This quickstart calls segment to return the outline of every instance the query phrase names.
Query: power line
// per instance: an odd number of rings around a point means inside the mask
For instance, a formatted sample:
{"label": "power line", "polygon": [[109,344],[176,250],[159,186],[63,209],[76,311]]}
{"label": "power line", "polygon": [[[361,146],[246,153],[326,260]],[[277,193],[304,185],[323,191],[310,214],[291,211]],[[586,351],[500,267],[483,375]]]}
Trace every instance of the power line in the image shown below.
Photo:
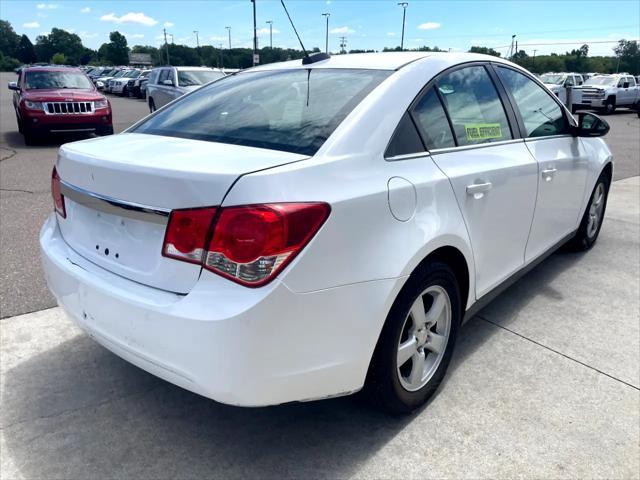
{"label": "power line", "polygon": [[[535,43],[521,44],[518,46],[545,46],[568,45],[579,45],[588,44],[586,45],[595,44],[605,44],[610,43],[616,44],[620,41],[616,40],[610,41],[579,41],[563,42],[541,43]],[[498,46],[490,47],[495,49],[500,48],[510,48],[512,45],[504,45],[502,46]]]}

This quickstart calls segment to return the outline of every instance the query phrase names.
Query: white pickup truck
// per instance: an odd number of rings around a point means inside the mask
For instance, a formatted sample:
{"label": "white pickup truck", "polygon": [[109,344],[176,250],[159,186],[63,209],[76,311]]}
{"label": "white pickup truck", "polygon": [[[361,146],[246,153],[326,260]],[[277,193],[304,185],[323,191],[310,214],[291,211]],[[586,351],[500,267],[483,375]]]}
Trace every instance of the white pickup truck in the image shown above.
{"label": "white pickup truck", "polygon": [[572,73],[560,72],[558,73],[546,73],[541,76],[540,79],[545,85],[550,90],[558,97],[563,104],[567,105],[567,87],[574,87],[583,85],[584,81],[583,76],[578,73]]}
{"label": "white pickup truck", "polygon": [[577,94],[572,96],[572,110],[579,108],[594,108],[603,110],[606,113],[613,113],[617,107],[637,108],[640,97],[640,90],[634,77],[628,74],[613,74],[609,75],[598,75],[588,79],[581,87],[574,87],[572,92]]}

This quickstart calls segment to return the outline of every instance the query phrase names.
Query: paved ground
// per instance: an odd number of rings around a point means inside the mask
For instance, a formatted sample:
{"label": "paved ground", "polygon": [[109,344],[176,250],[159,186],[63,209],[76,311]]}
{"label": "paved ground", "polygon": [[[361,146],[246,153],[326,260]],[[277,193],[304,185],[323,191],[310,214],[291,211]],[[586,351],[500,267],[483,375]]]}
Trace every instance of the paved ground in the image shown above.
{"label": "paved ground", "polygon": [[640,177],[614,183],[606,219],[597,245],[587,254],[555,254],[520,281],[465,326],[447,381],[427,408],[409,418],[392,418],[374,411],[356,397],[259,409],[243,409],[221,405],[163,382],[119,359],[81,333],[57,308],[1,320],[1,360],[0,477],[9,479],[82,478],[511,478],[638,478],[640,467]]}
{"label": "paved ground", "polygon": [[[0,319],[55,306],[55,302],[44,285],[42,272],[37,257],[37,236],[40,226],[52,208],[50,196],[50,174],[60,142],[71,140],[75,138],[61,138],[58,143],[51,143],[35,147],[25,147],[22,138],[17,132],[11,99],[11,92],[6,87],[7,82],[16,78],[13,73],[0,73],[0,226],[0,281],[3,287],[0,291]],[[607,118],[611,125],[607,140],[615,156],[615,179],[640,175],[640,121],[635,113],[623,109]],[[148,113],[146,105],[143,101],[110,96],[114,111],[115,131],[120,132]]]}

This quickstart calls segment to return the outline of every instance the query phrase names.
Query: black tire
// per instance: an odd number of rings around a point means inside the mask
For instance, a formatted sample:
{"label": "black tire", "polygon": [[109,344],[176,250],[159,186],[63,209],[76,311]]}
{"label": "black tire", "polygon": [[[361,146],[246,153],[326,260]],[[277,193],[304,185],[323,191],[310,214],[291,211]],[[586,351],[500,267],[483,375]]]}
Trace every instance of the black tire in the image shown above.
{"label": "black tire", "polygon": [[[574,237],[566,243],[566,249],[570,251],[585,251],[591,249],[596,242],[600,232],[605,215],[608,196],[611,180],[607,172],[602,172],[596,182],[578,229]],[[603,190],[602,208],[599,214],[597,226],[594,231],[590,221],[591,217],[591,209],[597,199],[600,186]]]}
{"label": "black tire", "polygon": [[32,132],[27,129],[23,129],[22,133],[24,138],[24,142],[26,146],[33,146],[37,144],[39,139],[39,138],[36,134]]}
{"label": "black tire", "polygon": [[603,113],[608,114],[612,114],[615,112],[616,108],[616,103],[615,98],[608,98],[603,109]]}
{"label": "black tire", "polygon": [[[461,321],[461,301],[459,287],[454,273],[448,265],[439,261],[432,261],[413,273],[396,299],[387,317],[374,352],[367,376],[364,393],[370,401],[393,414],[407,414],[422,406],[437,390],[444,377],[452,356]],[[398,347],[406,328],[405,324],[412,306],[418,297],[429,288],[437,285],[446,292],[449,298],[451,315],[449,336],[440,362],[426,384],[416,391],[409,391],[401,383],[398,365]]]}
{"label": "black tire", "polygon": [[149,106],[150,113],[152,113],[156,110],[155,103],[153,99],[154,98],[149,98],[148,102]]}
{"label": "black tire", "polygon": [[18,132],[21,134],[22,134],[24,129],[23,128],[22,122],[17,116],[16,119],[18,128]]}
{"label": "black tire", "polygon": [[113,126],[110,126],[106,127],[98,127],[95,133],[99,136],[104,136],[113,135],[114,131]]}

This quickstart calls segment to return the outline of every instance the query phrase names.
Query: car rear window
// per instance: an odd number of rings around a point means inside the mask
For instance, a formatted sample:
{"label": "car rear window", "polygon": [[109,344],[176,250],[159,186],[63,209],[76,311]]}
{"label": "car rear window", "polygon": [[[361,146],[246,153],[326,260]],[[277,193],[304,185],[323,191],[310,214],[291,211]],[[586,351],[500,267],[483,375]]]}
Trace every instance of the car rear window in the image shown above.
{"label": "car rear window", "polygon": [[337,69],[294,69],[277,71],[249,72],[227,77],[204,87],[170,105],[131,130],[132,132],[168,136],[242,145],[313,155],[322,145],[340,123],[366,95],[390,75],[390,71]]}
{"label": "car rear window", "polygon": [[178,70],[178,86],[191,86],[202,85],[223,77],[225,75],[221,72],[202,70]]}

